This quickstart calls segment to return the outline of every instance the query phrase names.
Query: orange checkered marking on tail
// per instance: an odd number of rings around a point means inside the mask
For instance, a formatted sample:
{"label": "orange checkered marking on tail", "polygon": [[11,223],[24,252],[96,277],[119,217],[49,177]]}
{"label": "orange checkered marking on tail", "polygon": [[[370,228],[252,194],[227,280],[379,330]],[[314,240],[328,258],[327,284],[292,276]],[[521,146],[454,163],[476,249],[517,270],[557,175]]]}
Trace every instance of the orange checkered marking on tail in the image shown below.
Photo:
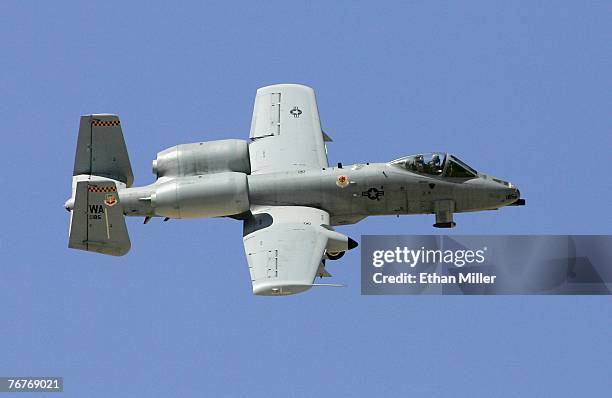
{"label": "orange checkered marking on tail", "polygon": [[97,120],[94,119],[92,122],[92,125],[96,127],[112,127],[119,126],[121,121],[117,120],[105,121]]}
{"label": "orange checkered marking on tail", "polygon": [[93,185],[89,185],[88,188],[88,192],[117,192],[117,190],[115,186],[111,186],[103,187]]}

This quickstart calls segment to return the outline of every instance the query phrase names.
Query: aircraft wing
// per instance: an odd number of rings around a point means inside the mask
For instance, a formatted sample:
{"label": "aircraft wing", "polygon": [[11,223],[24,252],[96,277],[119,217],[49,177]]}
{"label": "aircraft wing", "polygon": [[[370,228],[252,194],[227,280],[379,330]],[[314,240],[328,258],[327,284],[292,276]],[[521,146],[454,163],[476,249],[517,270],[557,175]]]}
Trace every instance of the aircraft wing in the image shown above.
{"label": "aircraft wing", "polygon": [[339,285],[313,284],[317,274],[323,274],[322,261],[326,249],[333,250],[352,248],[354,241],[328,227],[330,214],[322,210],[307,207],[291,206],[254,207],[251,217],[244,221],[243,240],[253,287],[253,293],[259,295],[287,295],[303,292],[313,286],[337,286]]}
{"label": "aircraft wing", "polygon": [[307,86],[292,84],[281,84],[258,88],[255,100],[250,135],[252,141],[249,148],[252,174],[296,169],[323,168],[328,166],[326,150],[324,140],[331,140],[322,132],[319,117],[314,90]]}

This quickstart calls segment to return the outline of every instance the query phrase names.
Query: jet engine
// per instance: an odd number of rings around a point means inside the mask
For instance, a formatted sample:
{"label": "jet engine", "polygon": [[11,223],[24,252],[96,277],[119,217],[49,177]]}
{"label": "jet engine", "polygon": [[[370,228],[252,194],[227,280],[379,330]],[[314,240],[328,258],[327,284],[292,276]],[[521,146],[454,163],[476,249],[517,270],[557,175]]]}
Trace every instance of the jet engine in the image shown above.
{"label": "jet engine", "polygon": [[218,217],[238,214],[249,210],[249,203],[247,183],[247,175],[243,173],[231,172],[223,172],[219,173],[209,174],[174,179],[158,184],[155,190],[150,197],[152,207],[156,215],[171,218],[183,218]]}
{"label": "jet engine", "polygon": [[152,165],[153,173],[159,177],[176,177],[191,176],[221,172],[238,172],[250,174],[250,162],[247,142],[243,140],[229,139],[178,145],[159,152]]}

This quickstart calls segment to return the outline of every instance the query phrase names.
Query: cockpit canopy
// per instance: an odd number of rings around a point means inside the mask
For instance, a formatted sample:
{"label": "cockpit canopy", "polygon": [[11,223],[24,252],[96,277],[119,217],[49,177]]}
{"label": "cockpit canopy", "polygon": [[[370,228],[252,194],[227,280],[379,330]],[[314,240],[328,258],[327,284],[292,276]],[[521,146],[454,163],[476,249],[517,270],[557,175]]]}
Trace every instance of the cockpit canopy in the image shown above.
{"label": "cockpit canopy", "polygon": [[477,171],[472,168],[453,155],[439,152],[426,153],[408,156],[390,162],[391,165],[405,169],[412,172],[426,175],[461,178],[472,178],[477,176]]}

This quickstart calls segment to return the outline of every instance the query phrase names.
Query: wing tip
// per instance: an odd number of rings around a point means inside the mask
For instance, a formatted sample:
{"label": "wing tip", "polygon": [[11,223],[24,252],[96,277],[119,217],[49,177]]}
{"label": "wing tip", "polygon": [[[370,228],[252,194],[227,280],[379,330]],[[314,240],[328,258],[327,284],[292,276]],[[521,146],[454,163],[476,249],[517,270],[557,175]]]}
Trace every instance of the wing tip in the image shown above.
{"label": "wing tip", "polygon": [[278,90],[285,89],[300,89],[311,92],[314,92],[314,89],[311,87],[306,85],[295,83],[277,83],[279,84],[274,84],[258,88],[257,91],[258,94],[265,93],[268,91]]}

